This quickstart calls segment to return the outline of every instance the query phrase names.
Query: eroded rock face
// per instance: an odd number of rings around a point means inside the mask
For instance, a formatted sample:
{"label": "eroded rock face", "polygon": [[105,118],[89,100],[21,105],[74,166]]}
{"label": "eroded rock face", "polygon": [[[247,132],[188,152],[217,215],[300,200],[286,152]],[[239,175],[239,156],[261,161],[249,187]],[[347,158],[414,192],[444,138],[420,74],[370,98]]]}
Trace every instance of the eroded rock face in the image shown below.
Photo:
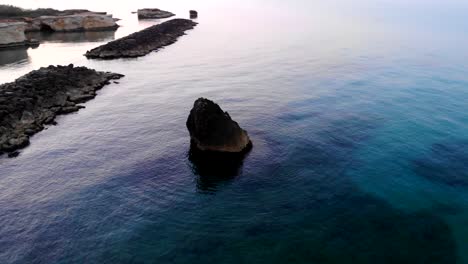
{"label": "eroded rock face", "polygon": [[6,22],[4,23],[0,23],[0,48],[5,47],[9,47],[20,46],[25,44],[27,40],[25,34],[26,23],[20,22]]}
{"label": "eroded rock face", "polygon": [[137,10],[138,18],[141,19],[159,19],[168,18],[173,16],[176,15],[170,12],[158,9],[152,9],[146,8],[148,9],[139,9]]}
{"label": "eroded rock face", "polygon": [[66,32],[111,30],[115,30],[119,27],[116,23],[114,18],[110,15],[105,15],[89,12],[91,13],[82,13],[73,15],[59,16],[44,16],[32,19],[27,20],[27,25],[26,32],[43,31]]}
{"label": "eroded rock face", "polygon": [[197,148],[203,151],[211,151],[233,153],[239,153],[248,150],[251,146],[251,142],[247,132],[240,127],[237,122],[233,121],[227,112],[224,112],[217,104],[210,100],[204,98],[200,98],[195,101],[193,108],[191,111],[186,124],[189,131],[192,142]]}
{"label": "eroded rock face", "polygon": [[54,120],[57,115],[74,112],[85,107],[78,104],[88,101],[96,96],[96,91],[108,84],[110,80],[122,78],[124,75],[106,72],[98,72],[94,70],[83,67],[70,66],[51,66],[33,71],[11,83],[0,85],[0,154],[7,152],[12,152],[28,145],[30,136],[44,129],[44,125],[51,124],[55,124]]}
{"label": "eroded rock face", "polygon": [[107,59],[111,59],[129,57],[138,57],[143,56],[153,51],[158,50],[163,47],[175,43],[180,36],[185,35],[185,31],[192,29],[198,24],[188,19],[175,19],[156,25],[155,25],[140,31],[98,47],[89,51],[84,55],[88,58]]}

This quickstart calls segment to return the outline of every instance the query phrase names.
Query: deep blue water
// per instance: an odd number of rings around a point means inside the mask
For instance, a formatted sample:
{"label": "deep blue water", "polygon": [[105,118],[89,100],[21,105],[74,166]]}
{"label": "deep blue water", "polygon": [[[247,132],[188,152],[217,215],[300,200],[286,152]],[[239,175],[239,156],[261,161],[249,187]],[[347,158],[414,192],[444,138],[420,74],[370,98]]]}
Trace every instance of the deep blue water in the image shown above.
{"label": "deep blue water", "polygon": [[[135,1],[110,7],[87,0],[72,4],[50,0],[40,4],[65,8],[85,8],[110,11],[120,18],[123,26],[114,34],[105,33],[44,36],[42,45],[36,49],[0,52],[0,82],[8,82],[40,66],[71,63],[126,74],[122,82],[105,87],[80,113],[59,117],[58,124],[34,136],[30,145],[15,159],[0,158],[0,263],[468,263],[468,39],[467,4],[455,1],[355,1],[336,0],[325,3],[318,1],[211,1],[195,4],[183,0],[162,2],[158,7],[176,12],[181,17],[187,17],[190,8],[199,10],[198,26],[172,46],[142,58],[111,61],[88,61],[82,55],[87,49],[158,22],[152,21],[139,23],[130,12],[140,7],[154,7],[152,1]],[[189,139],[185,121],[194,100],[201,96],[213,99],[249,132],[255,146],[243,162],[218,165],[195,160],[189,156]],[[37,7],[36,1],[22,0],[17,3],[27,7]]]}

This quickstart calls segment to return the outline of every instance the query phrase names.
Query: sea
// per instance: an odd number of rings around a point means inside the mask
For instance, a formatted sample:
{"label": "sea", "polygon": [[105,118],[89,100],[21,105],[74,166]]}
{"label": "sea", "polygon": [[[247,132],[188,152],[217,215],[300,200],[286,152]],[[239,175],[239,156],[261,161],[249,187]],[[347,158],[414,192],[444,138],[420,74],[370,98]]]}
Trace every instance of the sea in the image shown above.
{"label": "sea", "polygon": [[[0,50],[0,83],[10,82],[31,71],[50,65],[73,65],[125,74],[124,78],[105,87],[77,113],[59,116],[57,124],[31,137],[31,144],[15,158],[0,157],[0,264],[54,263],[216,263],[220,264],[259,263],[468,263],[468,19],[468,2],[453,0],[288,0],[209,0],[115,1],[1,0],[0,4],[12,4],[26,8],[51,7],[58,9],[76,8],[107,12],[120,19],[118,31],[74,33],[34,34],[41,44],[38,48]],[[200,97],[212,99],[247,131],[253,143],[253,149],[240,161],[222,164],[194,159],[190,154],[190,139],[185,123],[195,100]],[[139,20],[133,12],[140,8],[159,8],[173,12],[179,18],[189,18],[189,10],[198,10],[197,26],[172,45],[140,58],[109,60],[89,60],[82,55],[92,48],[166,20]]]}

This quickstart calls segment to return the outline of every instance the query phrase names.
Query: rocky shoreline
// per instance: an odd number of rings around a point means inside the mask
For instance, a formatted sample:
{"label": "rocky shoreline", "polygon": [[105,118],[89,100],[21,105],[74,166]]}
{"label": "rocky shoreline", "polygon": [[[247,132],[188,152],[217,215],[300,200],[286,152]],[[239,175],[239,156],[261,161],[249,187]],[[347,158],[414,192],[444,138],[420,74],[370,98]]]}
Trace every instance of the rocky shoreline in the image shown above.
{"label": "rocky shoreline", "polygon": [[3,48],[16,47],[21,46],[25,46],[27,41],[24,31],[25,33],[25,23],[19,22],[10,22],[8,23],[0,23],[0,34],[3,38],[0,38],[0,49]]}
{"label": "rocky shoreline", "polygon": [[86,52],[85,57],[92,59],[106,59],[127,58],[138,57],[146,55],[153,51],[156,51],[177,41],[178,37],[185,35],[185,31],[192,29],[197,25],[197,23],[187,19],[174,19],[169,21],[153,26],[120,39],[108,43]]}
{"label": "rocky shoreline", "polygon": [[50,32],[73,32],[96,31],[116,30],[119,26],[116,22],[117,20],[111,15],[95,12],[84,12],[70,15],[56,16],[43,16],[36,18],[24,18],[23,21],[26,25],[25,32],[37,32],[41,31]]}
{"label": "rocky shoreline", "polygon": [[18,15],[24,14],[24,16],[13,17],[0,13],[0,39],[0,48],[8,48],[24,46],[36,46],[40,43],[33,39],[29,39],[25,33],[34,32],[75,32],[98,31],[107,31],[116,30],[119,26],[113,16],[103,12],[94,12],[86,10],[68,10],[62,11],[51,9],[39,9],[41,10],[23,11],[18,13]]}
{"label": "rocky shoreline", "polygon": [[29,143],[29,137],[44,129],[46,125],[55,124],[55,116],[75,112],[85,107],[79,104],[92,99],[96,96],[96,91],[108,84],[110,84],[110,80],[123,78],[123,75],[109,72],[100,72],[84,67],[76,67],[72,65],[66,66],[51,66],[33,71],[19,78],[13,82],[0,85],[0,154],[9,153],[14,156],[16,150],[26,147]]}
{"label": "rocky shoreline", "polygon": [[[84,9],[70,9],[61,11],[54,9],[44,9],[44,8],[33,10],[22,9],[17,7],[11,6],[0,5],[0,23],[8,24],[23,23],[24,28],[18,31],[29,32],[37,32],[41,31],[56,32],[69,32],[90,31],[113,30],[117,29],[120,26],[115,22],[119,19],[112,18],[114,16],[105,12],[97,12]],[[3,12],[1,9],[3,6]]]}

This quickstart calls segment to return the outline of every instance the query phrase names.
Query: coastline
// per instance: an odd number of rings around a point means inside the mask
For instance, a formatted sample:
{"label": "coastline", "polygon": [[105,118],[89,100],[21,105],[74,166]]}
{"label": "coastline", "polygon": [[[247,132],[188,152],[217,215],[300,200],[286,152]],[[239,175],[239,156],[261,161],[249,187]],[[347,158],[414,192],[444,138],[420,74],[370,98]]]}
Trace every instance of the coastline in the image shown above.
{"label": "coastline", "polygon": [[67,66],[51,66],[33,71],[19,78],[13,82],[0,85],[0,155],[4,153],[12,153],[29,145],[29,137],[43,130],[46,125],[51,125],[56,124],[55,121],[56,116],[75,112],[84,107],[81,103],[91,100],[96,96],[96,91],[109,84],[111,80],[121,79],[124,76],[120,74],[107,72],[100,72],[84,67],[76,67],[71,64]]}

